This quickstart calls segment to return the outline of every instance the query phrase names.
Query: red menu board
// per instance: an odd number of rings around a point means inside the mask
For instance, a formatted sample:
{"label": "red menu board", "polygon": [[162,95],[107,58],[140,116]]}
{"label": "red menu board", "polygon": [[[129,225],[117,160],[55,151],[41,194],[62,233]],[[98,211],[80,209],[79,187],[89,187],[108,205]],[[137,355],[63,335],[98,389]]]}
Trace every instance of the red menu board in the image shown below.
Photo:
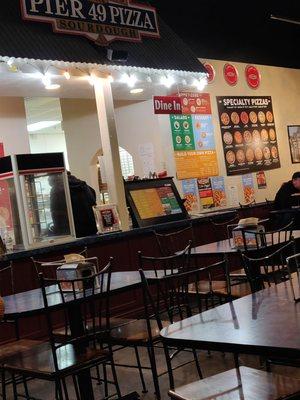
{"label": "red menu board", "polygon": [[245,74],[247,83],[249,87],[253,89],[257,89],[259,87],[261,79],[260,74],[258,70],[255,66],[251,65],[248,65],[245,70]]}
{"label": "red menu board", "polygon": [[237,96],[235,97],[217,97],[222,139],[223,144],[227,175],[236,175],[278,168],[280,168],[280,163],[275,124],[272,104],[272,100],[270,96]]}
{"label": "red menu board", "polygon": [[186,115],[195,114],[211,114],[210,94],[206,93],[188,92],[185,93],[183,92],[178,95],[181,97],[182,105],[182,114]]}
{"label": "red menu board", "polygon": [[228,63],[224,65],[224,67],[223,71],[224,77],[227,83],[232,86],[236,85],[238,81],[238,73],[236,67],[233,65]]}

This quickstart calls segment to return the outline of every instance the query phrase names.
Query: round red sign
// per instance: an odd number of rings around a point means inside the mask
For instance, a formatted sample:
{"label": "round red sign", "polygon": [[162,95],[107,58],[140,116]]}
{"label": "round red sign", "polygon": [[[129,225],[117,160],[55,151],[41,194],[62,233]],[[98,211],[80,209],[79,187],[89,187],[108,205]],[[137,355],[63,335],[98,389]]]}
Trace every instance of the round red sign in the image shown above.
{"label": "round red sign", "polygon": [[209,63],[205,63],[204,65],[208,73],[208,83],[212,83],[214,81],[215,77],[215,71],[214,67],[210,64]]}
{"label": "round red sign", "polygon": [[236,67],[233,65],[228,63],[224,65],[223,74],[224,72],[224,77],[227,83],[232,86],[236,85],[238,81],[238,73]]}
{"label": "round red sign", "polygon": [[256,89],[259,87],[261,79],[260,74],[258,70],[255,66],[252,65],[248,65],[245,70],[245,74],[248,86],[251,88]]}

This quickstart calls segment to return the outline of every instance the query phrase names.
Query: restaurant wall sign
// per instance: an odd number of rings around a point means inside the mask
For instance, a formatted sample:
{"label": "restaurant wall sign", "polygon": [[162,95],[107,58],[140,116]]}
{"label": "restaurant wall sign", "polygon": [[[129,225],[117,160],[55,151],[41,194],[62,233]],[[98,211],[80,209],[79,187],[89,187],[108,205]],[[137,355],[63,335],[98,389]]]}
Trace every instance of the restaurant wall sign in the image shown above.
{"label": "restaurant wall sign", "polygon": [[129,0],[24,0],[20,0],[23,19],[31,21],[43,22],[52,24],[54,32],[84,36],[100,45],[108,45],[111,41],[120,40],[134,42],[141,42],[143,36],[155,38],[160,38],[156,9],[145,4],[134,3]]}
{"label": "restaurant wall sign", "polygon": [[215,75],[216,75],[214,67],[210,64],[208,63],[204,63],[204,67],[205,67],[208,73],[208,83],[212,83],[215,79]]}
{"label": "restaurant wall sign", "polygon": [[234,86],[237,84],[238,80],[238,72],[235,66],[231,64],[227,63],[224,65],[223,72],[225,80],[230,86]]}
{"label": "restaurant wall sign", "polygon": [[245,71],[246,80],[249,87],[253,89],[257,89],[260,86],[261,78],[260,74],[258,70],[255,66],[251,65],[247,65],[249,66],[246,66]]}
{"label": "restaurant wall sign", "polygon": [[222,139],[223,144],[227,175],[239,175],[254,172],[273,169],[280,168],[280,163],[275,123],[272,105],[272,100],[270,96],[238,96],[234,97],[217,97]]}

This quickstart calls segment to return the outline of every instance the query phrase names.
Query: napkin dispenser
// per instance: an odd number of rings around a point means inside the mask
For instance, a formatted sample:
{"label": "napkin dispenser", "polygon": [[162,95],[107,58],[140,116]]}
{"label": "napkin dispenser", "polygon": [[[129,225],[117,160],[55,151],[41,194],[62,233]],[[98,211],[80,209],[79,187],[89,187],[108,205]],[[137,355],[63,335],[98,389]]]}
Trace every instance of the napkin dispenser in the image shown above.
{"label": "napkin dispenser", "polygon": [[[89,287],[99,288],[99,281],[98,277],[94,278],[97,280],[94,283],[87,280],[83,281],[81,279],[90,277],[97,274],[97,268],[93,263],[85,261],[74,262],[66,263],[58,267],[56,271],[57,279],[61,281],[61,287],[62,291],[69,292],[74,290],[78,291],[82,291],[84,289],[83,282],[87,282],[85,289]],[[78,281],[74,283],[74,287],[71,281],[75,280],[78,279]]]}
{"label": "napkin dispenser", "polygon": [[264,226],[258,224],[259,221],[258,218],[248,218],[239,220],[238,226],[235,227],[232,232],[234,247],[240,249],[245,248],[245,243],[247,248],[253,248],[260,247],[262,244],[261,236],[256,234],[265,232]]}

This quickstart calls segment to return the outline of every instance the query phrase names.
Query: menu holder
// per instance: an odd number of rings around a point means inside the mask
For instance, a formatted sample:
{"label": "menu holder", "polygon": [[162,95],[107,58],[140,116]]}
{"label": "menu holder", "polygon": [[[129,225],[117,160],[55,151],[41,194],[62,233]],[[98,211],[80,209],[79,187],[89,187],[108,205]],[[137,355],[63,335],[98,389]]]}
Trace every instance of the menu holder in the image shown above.
{"label": "menu holder", "polygon": [[98,205],[93,207],[95,217],[98,231],[98,234],[102,234],[114,232],[121,231],[121,224],[116,204],[111,204],[109,205]]}

